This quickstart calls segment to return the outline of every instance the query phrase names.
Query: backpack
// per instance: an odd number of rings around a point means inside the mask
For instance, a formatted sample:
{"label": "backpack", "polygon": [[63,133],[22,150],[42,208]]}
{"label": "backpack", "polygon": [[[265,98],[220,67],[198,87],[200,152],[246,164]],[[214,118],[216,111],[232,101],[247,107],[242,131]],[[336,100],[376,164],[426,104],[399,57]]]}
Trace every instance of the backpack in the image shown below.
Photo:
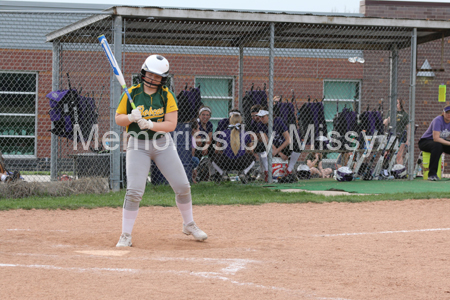
{"label": "backpack", "polygon": [[201,93],[200,88],[192,88],[188,90],[187,87],[179,93],[177,97],[178,105],[178,123],[184,123],[188,122],[193,119],[198,117],[198,113],[203,104],[201,97]]}
{"label": "backpack", "polygon": [[204,156],[201,159],[199,164],[197,168],[197,179],[196,179],[198,182],[203,181],[209,181],[210,177],[209,170],[210,159],[208,157]]}
{"label": "backpack", "polygon": [[67,90],[63,90],[53,91],[46,95],[49,100],[50,108],[49,112],[50,118],[54,125],[54,128],[50,130],[55,135],[69,139],[74,141],[75,135],[74,129],[76,124],[79,124],[82,137],[78,134],[79,141],[84,141],[89,139],[89,136],[93,127],[98,121],[98,111],[96,107],[94,99],[87,97],[80,96],[76,89],[71,89]]}
{"label": "backpack", "polygon": [[13,182],[19,180],[23,180],[19,171],[9,172],[6,168],[4,159],[2,155],[2,153],[0,150],[0,174],[6,174],[7,176],[5,182]]}
{"label": "backpack", "polygon": [[286,102],[284,103],[280,101],[281,102],[275,102],[277,103],[273,106],[274,116],[275,117],[280,117],[287,126],[289,127],[291,124],[296,125],[296,121],[295,110],[294,104]]}
{"label": "backpack", "polygon": [[8,183],[15,182],[19,180],[23,180],[19,171],[16,171],[12,172],[8,172],[8,176],[6,178],[5,182]]}

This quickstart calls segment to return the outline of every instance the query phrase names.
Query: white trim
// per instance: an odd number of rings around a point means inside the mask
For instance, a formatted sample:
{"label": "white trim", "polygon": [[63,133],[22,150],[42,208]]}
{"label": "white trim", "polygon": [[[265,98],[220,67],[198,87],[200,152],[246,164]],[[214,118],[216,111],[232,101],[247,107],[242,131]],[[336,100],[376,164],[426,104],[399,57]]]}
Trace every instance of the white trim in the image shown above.
{"label": "white trim", "polygon": [[316,24],[339,25],[364,26],[387,27],[428,28],[450,29],[450,22],[444,21],[424,20],[366,17],[353,17],[343,16],[337,12],[335,16],[309,15],[304,13],[292,12],[279,13],[259,11],[231,11],[207,10],[203,11],[194,9],[165,9],[158,7],[142,7],[120,6],[116,6],[104,11],[115,15],[141,17],[146,17],[151,16],[155,18],[175,19],[206,20],[240,21],[253,22],[280,22],[297,23]]}
{"label": "white trim", "polygon": [[79,21],[60,29],[46,35],[46,42],[51,42],[56,39],[61,37],[74,31],[95,23],[97,22],[112,17],[108,14],[104,15],[97,15],[99,14],[92,16]]}
{"label": "white trim", "polygon": [[23,135],[25,136],[21,135],[2,135],[0,132],[0,137],[5,138],[36,138],[35,136]]}
{"label": "white trim", "polygon": [[12,113],[0,113],[0,116],[13,116],[28,117],[33,117],[37,115],[35,114],[28,114]]}
{"label": "white trim", "polygon": [[37,93],[33,92],[10,92],[0,91],[0,94],[13,94],[18,95],[16,94],[21,95],[33,95]]}

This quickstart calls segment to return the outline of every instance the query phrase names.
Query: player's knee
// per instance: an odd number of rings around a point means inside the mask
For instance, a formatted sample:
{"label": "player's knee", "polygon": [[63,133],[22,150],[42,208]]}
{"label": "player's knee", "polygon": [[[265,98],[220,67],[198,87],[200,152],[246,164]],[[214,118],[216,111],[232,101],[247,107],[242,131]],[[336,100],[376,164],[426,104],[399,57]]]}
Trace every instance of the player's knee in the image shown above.
{"label": "player's knee", "polygon": [[138,203],[141,201],[143,195],[143,191],[136,190],[130,189],[128,189],[126,193],[126,194],[125,198],[127,202]]}
{"label": "player's knee", "polygon": [[174,188],[173,186],[174,191],[177,196],[183,196],[190,195],[191,191],[191,188],[189,183],[188,181],[184,183],[178,183]]}

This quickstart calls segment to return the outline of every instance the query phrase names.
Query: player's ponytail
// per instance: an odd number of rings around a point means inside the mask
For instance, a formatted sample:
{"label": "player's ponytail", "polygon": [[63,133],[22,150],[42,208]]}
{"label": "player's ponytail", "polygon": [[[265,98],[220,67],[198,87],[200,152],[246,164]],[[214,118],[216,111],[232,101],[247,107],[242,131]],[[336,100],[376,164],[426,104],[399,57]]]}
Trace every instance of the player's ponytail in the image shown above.
{"label": "player's ponytail", "polygon": [[240,148],[240,126],[242,121],[242,117],[239,115],[235,114],[230,117],[230,123],[229,127],[232,128],[231,132],[230,139],[231,149],[236,156]]}

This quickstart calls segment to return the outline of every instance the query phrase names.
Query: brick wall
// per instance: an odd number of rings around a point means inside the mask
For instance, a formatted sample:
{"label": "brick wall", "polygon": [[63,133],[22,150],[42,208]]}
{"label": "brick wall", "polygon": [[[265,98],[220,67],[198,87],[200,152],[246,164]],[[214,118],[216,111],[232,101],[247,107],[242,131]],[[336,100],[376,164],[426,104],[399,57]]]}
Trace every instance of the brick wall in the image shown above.
{"label": "brick wall", "polygon": [[[362,79],[367,72],[362,64],[349,64],[347,59],[331,59],[288,57],[277,57],[275,60],[274,95],[282,95],[283,99],[290,98],[294,89],[298,108],[307,101],[309,95],[313,99],[321,99],[323,95],[323,79],[348,79],[355,80]],[[109,78],[110,68],[102,52],[89,52],[65,51],[63,55],[62,76],[60,80],[60,89],[68,89],[66,73],[70,73],[71,87],[83,90],[82,95],[86,96],[94,90],[99,108],[99,138],[109,129],[110,118],[109,99]],[[39,80],[38,88],[37,147],[37,158],[50,157],[51,133],[51,123],[49,115],[49,100],[46,96],[52,89],[52,51],[20,50],[1,50],[0,70],[11,71],[37,71]],[[186,85],[190,87],[194,86],[196,76],[230,76],[235,78],[234,103],[238,107],[239,91],[239,58],[234,56],[212,55],[166,54],[161,53],[171,62],[171,69],[170,73],[174,75],[175,91],[177,95]],[[255,89],[269,86],[269,57],[255,56],[246,56],[244,60],[244,71],[243,92],[248,91],[253,84]],[[126,53],[124,57],[125,65],[123,72],[128,85],[131,86],[132,75],[138,73],[148,54],[144,53]],[[61,153],[72,153],[73,141],[65,141],[59,145]],[[375,104],[379,96],[372,97],[374,93],[368,92],[367,101],[371,98]],[[386,88],[386,80],[383,85],[370,88],[379,91]],[[101,102],[99,101],[100,91],[103,84],[105,87]],[[80,143],[77,151],[83,152]]]}
{"label": "brick wall", "polygon": [[[450,38],[444,38],[444,40],[439,40],[432,42],[418,45],[417,54],[417,68],[420,68],[427,59],[433,69],[439,69],[444,68],[444,72],[435,71],[435,77],[417,77],[416,86],[416,123],[419,127],[415,136],[416,143],[418,141],[431,122],[436,116],[440,115],[444,106],[450,104],[450,101],[444,103],[438,102],[438,93],[440,84],[450,85],[449,75],[450,65]],[[394,18],[422,19],[441,20],[450,20],[450,3],[426,2],[382,1],[367,0],[360,2],[360,13],[362,13],[367,17]],[[409,85],[409,80],[405,78],[400,78],[399,83],[399,89],[402,88],[404,95],[408,95]],[[404,62],[399,62],[405,65],[410,64],[409,58]],[[415,151],[416,157],[420,151],[416,145]],[[405,98],[406,105],[405,109],[408,109],[408,98]],[[403,71],[399,70],[401,76]]]}
{"label": "brick wall", "polygon": [[419,19],[450,20],[450,3],[430,2],[426,2],[390,1],[364,0],[360,2],[360,13],[361,13],[368,17],[400,18]]}

